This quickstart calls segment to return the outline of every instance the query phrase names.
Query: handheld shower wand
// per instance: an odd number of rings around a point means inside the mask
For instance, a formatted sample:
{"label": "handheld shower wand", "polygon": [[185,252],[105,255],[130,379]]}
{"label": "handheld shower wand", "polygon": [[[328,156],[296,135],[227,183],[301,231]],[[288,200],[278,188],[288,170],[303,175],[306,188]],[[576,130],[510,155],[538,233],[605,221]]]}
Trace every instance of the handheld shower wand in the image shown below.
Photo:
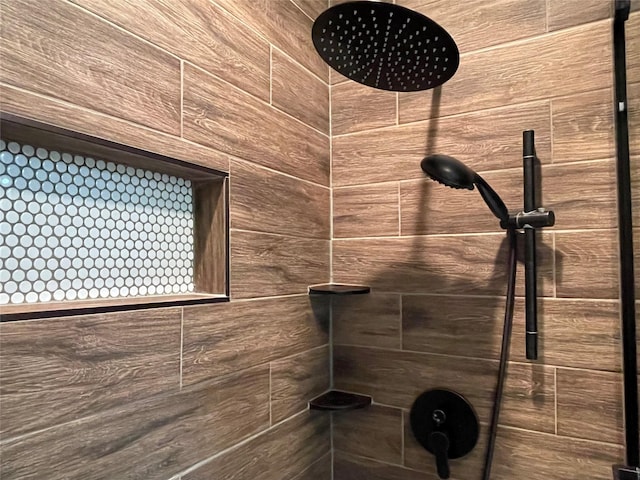
{"label": "handheld shower wand", "polygon": [[495,446],[501,401],[506,373],[510,335],[512,326],[515,297],[515,291],[517,248],[516,231],[523,228],[525,232],[525,280],[526,302],[526,359],[537,359],[536,260],[535,228],[551,226],[555,223],[555,217],[553,212],[536,207],[536,190],[534,132],[530,130],[523,133],[524,198],[524,211],[513,214],[509,213],[503,201],[481,176],[455,158],[444,155],[430,155],[422,160],[421,168],[432,179],[452,188],[473,190],[477,188],[488,207],[499,220],[501,227],[507,230],[510,245],[509,252],[508,282],[498,380],[494,395],[494,403],[488,444],[483,475],[483,480],[490,480],[492,461]]}
{"label": "handheld shower wand", "polygon": [[511,215],[501,198],[482,177],[460,161],[452,157],[444,155],[429,155],[421,161],[421,168],[430,178],[452,188],[473,190],[477,188],[488,207],[500,222],[501,228],[511,231],[523,229],[525,233],[525,279],[526,301],[526,359],[537,359],[537,324],[536,273],[537,269],[535,232],[537,228],[553,226],[555,222],[554,212],[537,207],[536,191],[537,183],[535,172],[535,161],[534,132],[530,130],[523,132],[524,192],[524,210]]}

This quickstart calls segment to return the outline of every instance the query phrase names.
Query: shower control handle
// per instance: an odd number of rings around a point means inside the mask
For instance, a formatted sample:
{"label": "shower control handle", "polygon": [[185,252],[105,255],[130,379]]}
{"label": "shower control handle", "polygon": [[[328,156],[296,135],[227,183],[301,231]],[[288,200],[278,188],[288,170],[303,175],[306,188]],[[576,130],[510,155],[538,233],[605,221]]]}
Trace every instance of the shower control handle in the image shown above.
{"label": "shower control handle", "polygon": [[435,458],[436,458],[436,465],[438,476],[442,479],[448,479],[450,476],[449,461],[448,463],[449,453],[449,446],[450,444],[448,435],[442,431],[435,431],[430,434],[430,440]]}

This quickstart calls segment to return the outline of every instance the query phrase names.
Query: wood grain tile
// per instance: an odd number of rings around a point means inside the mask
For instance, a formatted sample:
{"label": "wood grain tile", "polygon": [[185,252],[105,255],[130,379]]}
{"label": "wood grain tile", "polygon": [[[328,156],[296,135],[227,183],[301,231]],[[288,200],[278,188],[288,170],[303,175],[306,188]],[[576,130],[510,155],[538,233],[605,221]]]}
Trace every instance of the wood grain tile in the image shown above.
{"label": "wood grain tile", "polygon": [[[628,117],[630,137],[630,153],[637,156],[640,155],[640,135],[636,132],[640,132],[640,83],[629,84],[627,88],[628,100]],[[640,68],[637,77],[639,83],[640,81]],[[640,13],[636,15],[640,16]]]}
{"label": "wood grain tile", "polygon": [[492,480],[514,480],[514,475],[532,480],[566,479],[571,480],[601,480],[611,476],[611,465],[623,462],[623,448],[619,446],[558,437],[553,435],[503,428],[499,429],[492,472]]}
{"label": "wood grain tile", "polygon": [[[429,178],[418,180],[400,182],[400,195],[402,222],[402,235],[418,235],[493,232],[502,232],[499,222],[487,207],[477,190],[472,192],[465,189],[460,190],[447,188]],[[485,173],[482,176],[500,196],[511,211],[521,211],[523,206],[523,183],[522,168]]]}
{"label": "wood grain tile", "polygon": [[292,0],[303,12],[307,14],[310,18],[315,20],[321,13],[329,7],[329,0]]}
{"label": "wood grain tile", "polygon": [[123,478],[157,480],[166,479],[199,461],[220,451],[268,427],[269,416],[268,405],[268,367],[262,366],[197,389],[188,389],[172,395],[146,399],[106,413],[63,425],[32,436],[3,444],[0,474],[3,479],[26,478],[50,478],[54,471],[57,478],[88,480]]}
{"label": "wood grain tile", "polygon": [[[508,247],[504,236],[500,234],[457,237],[408,237],[389,239],[333,240],[333,264],[334,282],[364,284],[383,292],[448,294],[465,295],[503,295],[506,287],[506,251]],[[540,239],[539,275],[540,293],[548,296],[552,295],[552,265],[550,251],[550,235],[542,235]],[[524,286],[518,285],[517,292],[521,291]]]}
{"label": "wood grain tile", "polygon": [[620,444],[624,444],[622,374],[610,372],[598,372],[583,370],[570,370],[559,368],[557,372],[558,416],[558,434],[562,435]]}
{"label": "wood grain tile", "polygon": [[271,362],[271,402],[272,424],[277,423],[306,408],[310,400],[330,389],[330,355],[328,345],[296,355]]}
{"label": "wood grain tile", "polygon": [[548,22],[548,30],[552,31],[613,17],[612,3],[598,0],[547,0]]}
{"label": "wood grain tile", "polygon": [[[481,480],[485,454],[486,453],[487,429],[485,425],[481,425],[481,430],[478,442],[472,451],[464,457],[456,459],[449,459],[452,478],[456,480]],[[427,476],[422,478],[431,479],[432,474],[434,479],[438,478],[435,473],[436,473],[435,457],[427,451],[418,443],[413,434],[410,423],[409,412],[404,412],[404,465],[409,468],[426,472]]]}
{"label": "wood grain tile", "polygon": [[227,172],[229,168],[229,158],[221,153],[181,138],[154,131],[127,121],[72,105],[72,104],[34,94],[5,85],[0,85],[0,107],[3,112],[38,121],[148,151]]}
{"label": "wood grain tile", "polygon": [[444,27],[455,40],[462,54],[470,51],[519,39],[534,36],[545,32],[545,0],[528,1],[524,0],[472,0],[462,3],[454,3],[443,0],[396,0],[398,4],[417,11],[432,19]]}
{"label": "wood grain tile", "polygon": [[272,51],[272,104],[309,125],[329,136],[329,88],[327,84],[311,74],[305,69],[275,48]]}
{"label": "wood grain tile", "polygon": [[321,346],[328,342],[328,306],[317,306],[313,309],[308,297],[300,296],[287,298],[237,302],[207,306],[192,306],[184,308],[183,347],[183,384],[188,385],[235,371]]}
{"label": "wood grain tile", "polygon": [[333,186],[424,178],[424,174],[420,168],[420,161],[428,154],[441,153],[456,157],[478,172],[490,170],[520,167],[522,162],[522,130],[535,129],[537,153],[543,164],[551,160],[549,106],[547,101],[521,106],[515,106],[439,119],[370,132],[365,132],[333,138]]}
{"label": "wood grain tile", "polygon": [[[553,365],[611,371],[621,371],[621,340],[618,303],[607,301],[591,301],[542,298],[538,300],[539,360],[543,363]],[[524,361],[525,355],[524,300],[519,298],[516,302],[510,353],[510,360]]]}
{"label": "wood grain tile", "polygon": [[332,322],[333,344],[341,344],[383,347],[396,349],[401,347],[400,302],[400,295],[371,294],[363,296],[338,297],[332,300]]}
{"label": "wood grain tile", "polygon": [[4,67],[0,70],[0,81],[28,90],[47,95],[169,133],[180,134],[180,65],[179,60],[61,0],[52,0],[46,15],[41,13],[38,4],[24,0],[3,1],[3,23],[12,27],[3,31],[0,53],[0,61]]}
{"label": "wood grain tile", "polygon": [[[500,424],[555,434],[555,401],[556,395],[554,373],[554,368],[541,365],[530,364],[508,363],[507,374],[503,396],[503,402],[500,413]],[[511,356],[512,360],[524,361],[524,359]]]}
{"label": "wood grain tile", "polygon": [[575,164],[543,166],[541,170],[542,196],[542,204],[548,209],[554,210],[556,217],[555,229],[617,228],[617,212],[616,169],[614,159]]}
{"label": "wood grain tile", "polygon": [[329,189],[277,173],[247,162],[231,161],[231,183],[230,210],[231,228],[314,238],[330,239],[330,193]]}
{"label": "wood grain tile", "polygon": [[391,465],[360,457],[352,456],[338,451],[335,453],[334,468],[334,480],[437,480],[437,476],[405,468],[399,465]]}
{"label": "wood grain tile", "polygon": [[[222,151],[301,178],[325,185],[329,185],[329,141],[327,137],[224,82],[185,63],[184,74],[184,134],[185,138]],[[285,2],[273,2],[279,4]]]}
{"label": "wood grain tile", "polygon": [[322,412],[303,412],[246,443],[223,454],[190,473],[183,476],[183,480],[209,480],[213,478],[221,480],[251,479],[260,480],[279,480],[285,478],[291,478],[305,470],[330,450],[330,435],[329,416]]}
{"label": "wood grain tile", "polygon": [[301,293],[306,293],[308,286],[328,282],[329,278],[329,241],[291,237],[233,230],[232,232],[231,253],[231,294],[233,298],[244,298]]}
{"label": "wood grain tile", "polygon": [[349,78],[339,73],[335,70],[332,68],[330,68],[330,79],[329,81],[331,85],[336,85],[344,82],[351,81]]}
{"label": "wood grain tile", "polygon": [[117,313],[4,323],[0,324],[0,393],[3,399],[0,414],[1,436],[5,439],[98,413],[126,403],[162,392],[179,390],[180,326],[181,308],[166,308]]}
{"label": "wood grain tile", "polygon": [[[612,85],[611,64],[611,30],[609,20],[598,22],[541,36],[487,50],[465,55],[455,76],[443,86],[440,110],[441,115],[448,115],[578,93],[592,90],[608,88]],[[432,96],[427,92],[399,96],[399,112],[401,121],[429,118],[430,106],[426,100]]]}
{"label": "wood grain tile", "polygon": [[497,362],[488,360],[470,360],[465,358],[350,346],[334,346],[334,380],[336,388],[371,395],[375,402],[408,410],[417,396],[424,391],[433,388],[448,388],[457,391],[468,399],[475,407],[482,422],[488,418],[493,401],[493,392],[496,382]]}
{"label": "wood grain tile", "polygon": [[183,2],[165,2],[158,0],[146,0],[130,2],[118,5],[106,0],[73,0],[74,2],[174,54],[267,101],[269,100],[269,45],[249,28],[212,2],[203,2],[196,0],[190,0]]}
{"label": "wood grain tile", "polygon": [[553,148],[553,163],[564,163],[575,161],[612,158],[615,154],[615,150],[613,98],[613,92],[610,88],[564,97],[552,100]]}
{"label": "wood grain tile", "polygon": [[331,453],[328,453],[314,463],[303,472],[294,478],[293,480],[332,480],[332,458]]}
{"label": "wood grain tile", "polygon": [[556,234],[556,273],[557,297],[600,298],[618,298],[619,289],[618,268],[618,245],[617,234],[615,230],[607,230],[609,231],[560,233]]}
{"label": "wood grain tile", "polygon": [[342,452],[370,458],[390,463],[402,464],[402,410],[378,405],[372,405],[364,409],[347,412],[337,412],[333,417],[333,448]]}
{"label": "wood grain tile", "polygon": [[637,5],[638,1],[632,1],[632,11],[626,24],[627,60],[627,75],[630,83],[637,83],[640,79],[640,34],[639,30],[640,26],[640,6]]}
{"label": "wood grain tile", "polygon": [[398,183],[393,183],[357,187],[337,188],[333,190],[333,232],[335,237],[395,236],[399,234],[399,212]]}
{"label": "wood grain tile", "polygon": [[403,349],[414,351],[494,359],[499,358],[502,331],[504,300],[498,297],[485,297],[481,298],[453,296],[406,295],[402,296],[402,333]]}
{"label": "wood grain tile", "polygon": [[347,82],[334,86],[331,91],[332,136],[380,127],[396,125],[396,93],[372,88],[355,82]]}
{"label": "wood grain tile", "polygon": [[328,67],[319,56],[313,46],[310,33],[314,22],[295,5],[289,1],[255,0],[218,0],[217,3],[244,23],[261,33],[268,41],[295,59],[323,80],[328,81]]}

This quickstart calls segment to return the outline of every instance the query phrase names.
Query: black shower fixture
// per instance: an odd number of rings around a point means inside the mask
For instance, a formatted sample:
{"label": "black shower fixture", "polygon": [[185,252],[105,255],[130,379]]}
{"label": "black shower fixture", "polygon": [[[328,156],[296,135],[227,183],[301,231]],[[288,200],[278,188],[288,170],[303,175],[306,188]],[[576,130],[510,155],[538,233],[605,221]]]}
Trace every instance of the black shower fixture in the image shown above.
{"label": "black shower fixture", "polygon": [[432,20],[417,12],[391,3],[366,1],[357,1],[338,4],[323,12],[315,21],[312,31],[312,37],[315,48],[326,63],[341,74],[357,82],[379,89],[404,92],[427,90],[443,84],[454,75],[459,65],[459,53],[456,43],[446,30]]}
{"label": "black shower fixture", "polygon": [[509,214],[505,204],[499,196],[482,177],[458,160],[452,157],[444,155],[430,155],[422,160],[421,165],[422,170],[426,173],[433,179],[443,184],[452,188],[473,190],[475,186],[494,215],[503,223],[508,221]]}
{"label": "black shower fixture", "polygon": [[523,132],[524,199],[524,210],[510,214],[501,198],[480,175],[455,158],[444,155],[429,155],[421,161],[421,168],[432,179],[452,188],[473,190],[475,186],[491,211],[500,221],[501,228],[511,230],[523,229],[525,233],[525,279],[526,301],[526,359],[537,359],[537,325],[536,244],[535,229],[544,227],[553,226],[555,222],[554,212],[539,207],[536,197],[537,190],[534,139],[534,132],[530,130]]}

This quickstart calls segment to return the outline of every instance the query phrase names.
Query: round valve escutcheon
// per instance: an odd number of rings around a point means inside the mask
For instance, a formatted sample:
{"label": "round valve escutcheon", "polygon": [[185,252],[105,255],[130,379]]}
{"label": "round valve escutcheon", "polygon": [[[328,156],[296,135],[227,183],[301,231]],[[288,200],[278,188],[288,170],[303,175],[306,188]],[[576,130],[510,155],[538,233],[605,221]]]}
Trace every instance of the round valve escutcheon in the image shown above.
{"label": "round valve escutcheon", "polygon": [[479,424],[477,416],[471,405],[462,395],[449,390],[437,389],[423,392],[415,401],[410,412],[410,423],[415,438],[424,448],[435,456],[438,475],[443,479],[450,478],[449,460],[462,457],[470,452],[476,445],[479,435]]}

